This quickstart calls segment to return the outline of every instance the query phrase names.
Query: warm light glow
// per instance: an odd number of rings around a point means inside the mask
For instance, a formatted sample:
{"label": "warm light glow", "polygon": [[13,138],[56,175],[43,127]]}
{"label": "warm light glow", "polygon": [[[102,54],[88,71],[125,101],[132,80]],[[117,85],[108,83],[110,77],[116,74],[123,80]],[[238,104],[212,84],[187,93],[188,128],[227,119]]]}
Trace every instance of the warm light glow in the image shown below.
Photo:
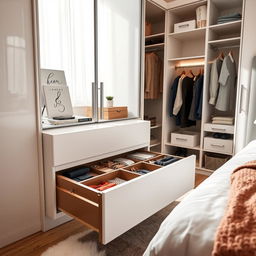
{"label": "warm light glow", "polygon": [[200,66],[204,66],[205,62],[203,58],[199,58],[201,59],[185,60],[180,61],[176,64],[176,68],[182,68],[191,67],[196,66],[194,67]]}

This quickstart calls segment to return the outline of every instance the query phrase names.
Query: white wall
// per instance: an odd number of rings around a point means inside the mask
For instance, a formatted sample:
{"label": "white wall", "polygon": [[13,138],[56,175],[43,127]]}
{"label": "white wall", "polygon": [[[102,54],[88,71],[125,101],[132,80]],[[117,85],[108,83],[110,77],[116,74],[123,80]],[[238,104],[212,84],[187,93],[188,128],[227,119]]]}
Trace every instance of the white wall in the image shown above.
{"label": "white wall", "polygon": [[1,208],[0,213],[0,247],[36,232],[41,229],[40,212],[38,166],[36,118],[35,85],[34,75],[32,13],[31,0],[1,0],[0,3],[0,164],[0,204]]}

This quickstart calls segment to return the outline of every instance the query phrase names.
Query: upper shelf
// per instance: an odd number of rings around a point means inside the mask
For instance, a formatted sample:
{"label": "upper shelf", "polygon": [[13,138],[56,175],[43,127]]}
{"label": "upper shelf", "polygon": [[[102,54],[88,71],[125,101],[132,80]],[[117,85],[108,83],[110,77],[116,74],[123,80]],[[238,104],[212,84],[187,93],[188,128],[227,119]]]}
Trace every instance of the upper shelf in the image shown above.
{"label": "upper shelf", "polygon": [[208,28],[212,31],[220,36],[224,36],[228,34],[237,34],[241,32],[241,20],[238,21],[230,22],[222,24],[212,25]]}
{"label": "upper shelf", "polygon": [[145,40],[150,39],[164,38],[165,33],[156,33],[158,34],[154,34],[147,36],[145,36]]}
{"label": "upper shelf", "polygon": [[195,60],[200,59],[200,60],[205,58],[205,55],[202,55],[198,56],[190,56],[186,57],[172,58],[168,59],[168,61],[180,61]]}
{"label": "upper shelf", "polygon": [[181,40],[186,40],[197,39],[205,37],[206,29],[207,28],[196,28],[198,29],[194,29],[189,31],[182,32],[170,33],[169,36],[176,39]]}
{"label": "upper shelf", "polygon": [[210,41],[208,42],[210,46],[219,48],[221,47],[225,47],[238,46],[239,48],[240,42],[240,37],[235,37],[233,38],[223,39]]}

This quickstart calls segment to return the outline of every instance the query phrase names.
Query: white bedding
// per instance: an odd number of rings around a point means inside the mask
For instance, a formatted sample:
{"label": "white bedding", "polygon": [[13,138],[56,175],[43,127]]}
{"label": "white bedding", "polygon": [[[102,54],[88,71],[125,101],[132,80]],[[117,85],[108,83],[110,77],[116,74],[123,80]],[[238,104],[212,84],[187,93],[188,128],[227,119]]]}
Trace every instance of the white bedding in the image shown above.
{"label": "white bedding", "polygon": [[235,168],[251,160],[256,160],[256,140],[248,145],[224,165],[216,171],[185,198],[171,213],[163,222],[160,227],[159,230],[150,243],[143,256],[153,255],[164,256],[210,256],[212,249],[216,230],[223,215],[226,207],[230,182],[230,175]]}

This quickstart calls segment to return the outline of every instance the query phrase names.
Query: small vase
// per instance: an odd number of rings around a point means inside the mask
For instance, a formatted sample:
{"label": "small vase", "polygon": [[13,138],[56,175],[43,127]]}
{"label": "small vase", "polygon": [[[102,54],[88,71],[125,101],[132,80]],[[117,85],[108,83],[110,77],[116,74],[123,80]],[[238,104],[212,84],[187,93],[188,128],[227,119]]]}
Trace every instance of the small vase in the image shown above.
{"label": "small vase", "polygon": [[113,100],[107,100],[107,107],[113,107]]}

